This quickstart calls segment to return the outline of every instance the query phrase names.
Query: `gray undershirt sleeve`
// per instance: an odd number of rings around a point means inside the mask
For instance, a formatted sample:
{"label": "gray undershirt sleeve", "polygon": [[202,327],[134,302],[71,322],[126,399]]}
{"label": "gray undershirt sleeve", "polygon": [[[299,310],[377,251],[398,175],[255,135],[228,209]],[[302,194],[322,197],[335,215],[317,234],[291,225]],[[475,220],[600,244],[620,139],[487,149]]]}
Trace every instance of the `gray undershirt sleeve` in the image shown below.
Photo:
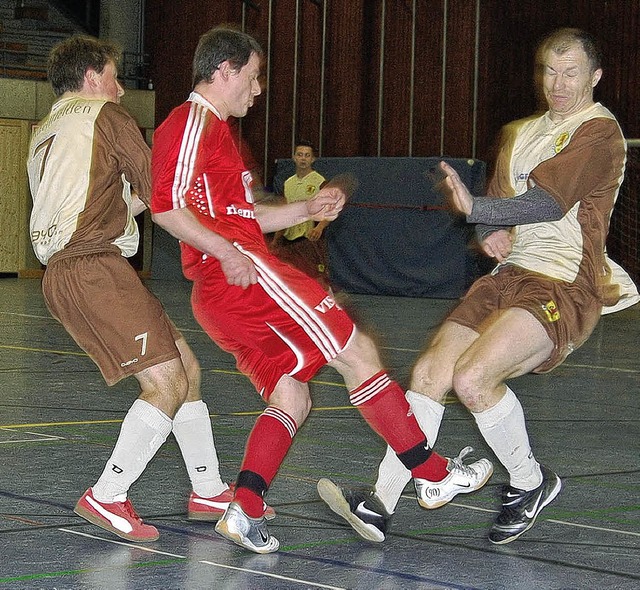
{"label": "gray undershirt sleeve", "polygon": [[[510,226],[560,220],[564,215],[564,211],[554,198],[547,192],[538,187],[533,187],[522,194],[511,198],[475,197],[471,213],[467,217],[467,222],[482,224],[486,226],[497,226],[492,231]],[[489,232],[484,232],[486,236]]]}

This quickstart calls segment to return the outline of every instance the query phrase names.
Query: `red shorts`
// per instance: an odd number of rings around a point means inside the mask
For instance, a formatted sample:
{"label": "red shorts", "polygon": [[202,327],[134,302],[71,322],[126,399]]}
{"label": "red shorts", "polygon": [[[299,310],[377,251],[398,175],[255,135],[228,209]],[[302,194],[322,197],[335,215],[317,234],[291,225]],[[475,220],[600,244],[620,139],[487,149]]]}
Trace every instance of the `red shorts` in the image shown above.
{"label": "red shorts", "polygon": [[194,316],[210,337],[222,348],[235,356],[238,369],[249,377],[260,394],[267,400],[283,374],[304,382],[308,381],[325,365],[342,352],[355,330],[355,326],[347,314],[319,284],[302,272],[286,264],[269,252],[257,254],[242,250],[254,263],[258,272],[258,283],[245,289],[227,283],[217,260],[210,258],[203,260],[194,283],[192,298]]}
{"label": "red shorts", "polygon": [[548,372],[563,362],[567,356],[585,342],[599,321],[602,308],[601,302],[588,290],[577,284],[553,279],[525,269],[508,265],[501,268],[497,274],[480,277],[471,287],[459,305],[446,319],[482,333],[482,323],[495,311],[513,307],[521,308],[531,313],[543,326],[554,345],[554,349],[549,359],[532,372],[539,373]]}

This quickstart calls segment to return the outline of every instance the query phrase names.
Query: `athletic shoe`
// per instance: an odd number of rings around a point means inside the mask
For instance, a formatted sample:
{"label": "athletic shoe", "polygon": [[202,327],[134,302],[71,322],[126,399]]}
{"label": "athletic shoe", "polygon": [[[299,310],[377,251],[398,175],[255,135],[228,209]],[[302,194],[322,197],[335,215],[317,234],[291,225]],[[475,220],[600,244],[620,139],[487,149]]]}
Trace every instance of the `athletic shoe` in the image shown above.
{"label": "athletic shoe", "polygon": [[320,496],[333,512],[345,519],[360,536],[369,541],[378,542],[384,541],[390,522],[391,516],[373,490],[353,490],[341,488],[328,479],[323,478],[318,481],[317,489]]}
{"label": "athletic shoe", "polygon": [[277,551],[279,547],[279,541],[268,532],[265,517],[256,518],[252,518],[246,515],[237,502],[231,502],[223,517],[218,521],[215,527],[216,532],[235,543],[252,551],[259,554],[270,553]]}
{"label": "athletic shoe", "polygon": [[89,488],[78,501],[75,506],[74,512],[91,523],[111,532],[120,537],[127,540],[139,542],[156,541],[159,537],[159,532],[154,526],[145,524],[135,511],[130,501],[107,503],[98,501],[93,497],[92,488]]}
{"label": "athletic shoe", "polygon": [[456,458],[448,460],[447,469],[449,473],[443,480],[435,482],[419,478],[414,479],[418,502],[423,508],[432,509],[438,508],[451,501],[457,494],[474,492],[482,487],[488,480],[493,472],[493,465],[488,459],[482,459],[466,466],[463,462],[464,457],[473,452],[473,447],[465,447]]}
{"label": "athletic shoe", "polygon": [[513,541],[533,526],[538,515],[561,491],[562,483],[558,475],[542,465],[540,466],[544,480],[540,486],[530,491],[526,491],[509,486],[504,486],[502,493],[502,509],[491,528],[488,536],[490,541],[495,544],[505,544]]}
{"label": "athletic shoe", "polygon": [[[220,494],[209,498],[201,497],[193,491],[190,495],[188,503],[188,519],[198,521],[216,521],[220,519],[234,498],[235,484],[231,483],[227,489]],[[265,504],[265,510],[264,517],[268,520],[275,518],[276,514],[274,508]]]}

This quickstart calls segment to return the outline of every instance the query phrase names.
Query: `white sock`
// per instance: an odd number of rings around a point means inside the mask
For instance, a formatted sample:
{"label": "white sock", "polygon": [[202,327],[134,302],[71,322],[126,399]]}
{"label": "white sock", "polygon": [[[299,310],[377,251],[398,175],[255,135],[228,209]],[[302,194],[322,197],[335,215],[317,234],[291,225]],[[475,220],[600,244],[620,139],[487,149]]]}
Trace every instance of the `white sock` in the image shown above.
{"label": "white sock", "polygon": [[223,492],[229,486],[221,480],[219,469],[219,464],[214,442],[210,417],[206,403],[202,400],[187,402],[180,407],[173,420],[173,433],[181,451],[194,492],[202,497],[210,498]]}
{"label": "white sock", "polygon": [[165,441],[171,431],[172,423],[171,419],[159,409],[145,401],[137,398],[124,418],[118,438],[111,456],[108,461],[102,474],[92,489],[94,498],[99,501],[108,503],[126,500],[127,494],[130,487],[140,476],[150,461]]}
{"label": "white sock", "polygon": [[[401,462],[394,451],[388,446],[385,456],[379,467],[378,476],[375,486],[375,491],[389,513],[393,513],[398,502],[407,484],[411,479],[411,473]],[[408,390],[406,396],[412,411],[421,429],[425,434],[430,448],[434,447],[445,409],[443,405],[422,394]]]}
{"label": "white sock", "polygon": [[528,491],[534,489],[542,483],[543,477],[538,463],[534,457],[532,452],[526,427],[523,409],[514,392],[508,386],[505,396],[493,407],[478,413],[472,413],[482,435],[497,457],[510,474],[510,486]]}

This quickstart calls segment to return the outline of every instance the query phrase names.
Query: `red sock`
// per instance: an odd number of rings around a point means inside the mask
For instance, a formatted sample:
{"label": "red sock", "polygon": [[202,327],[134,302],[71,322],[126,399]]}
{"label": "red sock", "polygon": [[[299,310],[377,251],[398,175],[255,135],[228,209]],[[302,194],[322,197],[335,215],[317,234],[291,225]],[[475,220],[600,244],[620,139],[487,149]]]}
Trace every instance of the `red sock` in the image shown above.
{"label": "red sock", "polygon": [[415,477],[436,481],[443,479],[448,473],[446,469],[449,460],[428,449],[428,443],[413,414],[402,390],[398,384],[390,379],[386,372],[381,371],[350,392],[350,401],[360,412],[371,428],[387,442]]}
{"label": "red sock", "polygon": [[[238,502],[245,513],[252,518],[260,518],[264,512],[264,505],[263,496],[274,478],[290,447],[297,430],[297,425],[293,419],[282,410],[270,405],[258,418],[249,436],[241,469],[241,475],[238,479],[234,500]],[[249,487],[243,485],[243,481],[259,481],[260,484]],[[245,476],[250,473],[250,477]]]}

